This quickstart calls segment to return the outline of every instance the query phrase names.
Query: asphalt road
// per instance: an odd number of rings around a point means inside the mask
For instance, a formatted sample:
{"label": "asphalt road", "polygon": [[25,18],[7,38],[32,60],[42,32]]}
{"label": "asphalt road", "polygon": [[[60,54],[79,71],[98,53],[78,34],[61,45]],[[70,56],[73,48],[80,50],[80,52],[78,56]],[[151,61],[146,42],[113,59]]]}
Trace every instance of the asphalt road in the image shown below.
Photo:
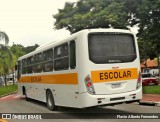
{"label": "asphalt road", "polygon": [[[155,113],[160,113],[160,107],[156,106],[147,106],[136,104],[124,104],[112,106],[99,107],[95,107],[84,109],[80,109],[68,108],[60,107],[59,106],[58,111],[51,111],[47,108],[45,103],[39,102],[34,100],[26,101],[25,98],[20,96],[21,95],[14,94],[3,98],[0,98],[0,113],[32,113],[30,114],[39,113],[50,113],[49,115],[53,117],[54,116],[58,118],[59,119],[55,119],[35,120],[31,120],[29,121],[36,122],[45,122],[60,121],[64,122],[68,121],[70,122],[74,121],[79,122],[86,122],[90,121],[94,122],[101,121],[107,122],[106,121],[116,122],[114,121],[124,121],[124,119],[106,119],[106,117],[108,114],[112,116],[113,115],[120,115],[127,114],[131,115],[135,113],[139,113],[143,115],[143,114],[148,113],[152,113],[152,115],[157,114]],[[147,122],[154,121],[152,120],[154,119],[125,119],[125,121],[130,121]],[[8,120],[6,121],[13,122],[28,122],[28,120]],[[154,120],[156,119],[153,120],[156,121],[158,122],[160,119],[160,117],[158,121],[158,119]],[[88,118],[86,119],[87,116],[89,116],[89,120]],[[98,119],[95,118],[97,117]]]}

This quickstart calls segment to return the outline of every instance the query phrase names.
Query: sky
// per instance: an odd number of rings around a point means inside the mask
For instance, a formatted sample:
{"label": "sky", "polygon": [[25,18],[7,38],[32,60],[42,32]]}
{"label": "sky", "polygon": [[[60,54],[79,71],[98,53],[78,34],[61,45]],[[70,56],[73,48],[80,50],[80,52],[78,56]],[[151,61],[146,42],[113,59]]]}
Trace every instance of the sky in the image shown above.
{"label": "sky", "polygon": [[[58,9],[63,9],[64,7],[65,2],[76,2],[79,0],[0,0],[0,31],[2,31],[6,32],[9,37],[10,43],[9,42],[10,47],[13,43],[16,44],[21,44],[26,47],[27,46],[32,46],[36,44],[39,44],[40,46],[53,41],[59,40],[70,35],[70,32],[64,29],[59,30],[55,30],[54,27],[54,19],[52,16],[57,13],[58,13]],[[132,30],[136,30],[136,27],[135,29]]]}
{"label": "sky", "polygon": [[9,45],[16,44],[21,44],[26,47],[27,46],[31,46],[36,44],[43,45],[49,42],[51,42],[65,37],[70,35],[70,32],[64,29],[59,30],[55,30],[54,27],[54,19],[52,16],[57,13],[58,13],[58,9],[62,9],[64,6],[65,2],[75,2],[78,0],[0,0],[0,31],[2,31],[6,32],[9,37]]}

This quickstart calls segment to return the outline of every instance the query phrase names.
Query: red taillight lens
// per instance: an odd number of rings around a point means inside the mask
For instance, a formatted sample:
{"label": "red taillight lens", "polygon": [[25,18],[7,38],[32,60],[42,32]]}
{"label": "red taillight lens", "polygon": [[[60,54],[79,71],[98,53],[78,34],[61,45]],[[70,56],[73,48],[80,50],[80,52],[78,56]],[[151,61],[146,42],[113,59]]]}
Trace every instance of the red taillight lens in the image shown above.
{"label": "red taillight lens", "polygon": [[87,84],[87,87],[90,87],[91,85],[91,83],[89,81]]}
{"label": "red taillight lens", "polygon": [[141,81],[141,77],[139,75],[138,82],[139,84]]}
{"label": "red taillight lens", "polygon": [[85,78],[85,82],[88,93],[93,94],[95,94],[95,92],[92,81],[89,75],[88,74]]}

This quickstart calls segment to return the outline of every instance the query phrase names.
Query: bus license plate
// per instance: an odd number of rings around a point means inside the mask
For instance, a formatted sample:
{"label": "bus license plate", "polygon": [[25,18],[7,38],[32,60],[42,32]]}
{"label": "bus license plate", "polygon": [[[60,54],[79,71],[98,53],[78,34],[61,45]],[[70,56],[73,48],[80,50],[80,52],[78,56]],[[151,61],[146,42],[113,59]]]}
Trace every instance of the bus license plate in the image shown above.
{"label": "bus license plate", "polygon": [[121,87],[121,83],[112,83],[111,86],[113,89]]}
{"label": "bus license plate", "polygon": [[149,83],[149,85],[154,85],[154,83]]}

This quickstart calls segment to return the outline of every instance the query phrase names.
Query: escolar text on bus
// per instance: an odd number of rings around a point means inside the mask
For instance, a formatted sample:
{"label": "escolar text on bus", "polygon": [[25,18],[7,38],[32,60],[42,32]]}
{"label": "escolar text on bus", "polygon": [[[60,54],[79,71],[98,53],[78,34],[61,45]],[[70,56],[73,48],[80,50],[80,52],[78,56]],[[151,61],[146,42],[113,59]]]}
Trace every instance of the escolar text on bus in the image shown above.
{"label": "escolar text on bus", "polygon": [[105,80],[110,79],[116,78],[114,79],[121,78],[130,78],[131,76],[131,71],[126,71],[120,72],[114,71],[116,72],[103,72],[99,74],[100,78],[100,80],[102,80],[107,79]]}

